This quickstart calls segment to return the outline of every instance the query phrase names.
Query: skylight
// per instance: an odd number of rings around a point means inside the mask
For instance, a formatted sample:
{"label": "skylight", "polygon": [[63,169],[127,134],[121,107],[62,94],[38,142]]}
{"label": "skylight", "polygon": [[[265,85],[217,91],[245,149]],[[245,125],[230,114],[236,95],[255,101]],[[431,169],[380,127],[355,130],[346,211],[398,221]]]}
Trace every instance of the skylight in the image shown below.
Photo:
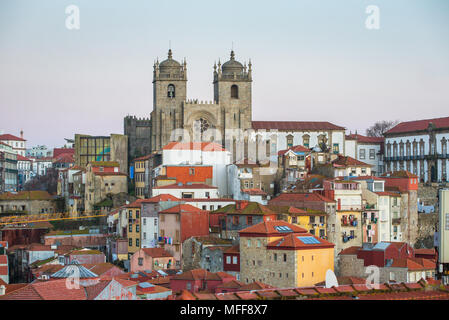
{"label": "skylight", "polygon": [[275,229],[279,232],[293,232],[293,231],[290,227],[286,226],[275,226]]}
{"label": "skylight", "polygon": [[320,241],[313,237],[300,236],[296,237],[305,244],[320,244]]}

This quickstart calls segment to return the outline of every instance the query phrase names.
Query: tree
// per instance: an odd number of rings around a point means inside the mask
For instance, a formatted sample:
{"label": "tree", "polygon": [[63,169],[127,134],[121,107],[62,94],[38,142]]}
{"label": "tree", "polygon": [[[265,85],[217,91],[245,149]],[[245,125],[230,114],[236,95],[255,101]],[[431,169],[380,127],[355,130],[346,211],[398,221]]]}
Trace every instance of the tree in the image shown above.
{"label": "tree", "polygon": [[27,191],[39,190],[43,191],[47,191],[51,194],[57,193],[58,172],[56,169],[52,168],[48,168],[45,176],[38,176],[26,182],[24,186],[24,190]]}
{"label": "tree", "polygon": [[367,129],[366,130],[366,135],[370,137],[383,137],[383,134],[398,124],[400,122],[397,120],[393,120],[395,121],[389,120],[382,120],[384,121],[379,121],[377,122],[372,126]]}

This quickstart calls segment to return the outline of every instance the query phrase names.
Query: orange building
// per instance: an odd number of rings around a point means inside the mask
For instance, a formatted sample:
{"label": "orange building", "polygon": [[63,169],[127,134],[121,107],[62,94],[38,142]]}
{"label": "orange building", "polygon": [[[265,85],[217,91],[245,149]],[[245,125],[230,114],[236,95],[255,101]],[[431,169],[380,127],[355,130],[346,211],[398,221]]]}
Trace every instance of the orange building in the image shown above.
{"label": "orange building", "polygon": [[184,165],[186,166],[179,165],[177,166],[166,166],[166,178],[176,180],[175,183],[181,183],[185,184],[190,183],[202,183],[210,185],[212,184],[213,172],[213,166],[192,166]]}

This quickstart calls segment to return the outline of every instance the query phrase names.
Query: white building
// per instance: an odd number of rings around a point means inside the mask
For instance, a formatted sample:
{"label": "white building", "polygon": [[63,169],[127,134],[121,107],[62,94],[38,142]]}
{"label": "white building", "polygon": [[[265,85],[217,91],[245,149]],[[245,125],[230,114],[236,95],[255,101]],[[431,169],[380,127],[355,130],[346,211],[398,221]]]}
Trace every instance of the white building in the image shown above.
{"label": "white building", "polygon": [[331,164],[333,168],[334,177],[351,177],[368,176],[372,175],[371,169],[371,165],[355,159],[351,157],[347,156],[341,156],[339,155],[337,159],[333,160]]}
{"label": "white building", "polygon": [[372,166],[372,175],[379,176],[383,173],[383,149],[384,137],[368,137],[358,134],[351,134],[346,136],[345,141],[345,156],[349,156]]}
{"label": "white building", "polygon": [[16,153],[22,156],[25,156],[26,150],[26,141],[23,137],[23,131],[20,132],[21,137],[19,137],[9,134],[4,134],[0,135],[0,142],[2,142],[11,146]]}
{"label": "white building", "polygon": [[397,125],[385,133],[385,170],[391,172],[406,170],[418,176],[421,182],[440,182],[447,181],[449,173],[448,163],[449,155],[448,151],[449,129],[449,117],[441,118],[413,121],[402,122]]}
{"label": "white building", "polygon": [[19,189],[23,187],[26,183],[28,181],[34,176],[34,174],[32,170],[32,166],[33,162],[32,160],[18,154],[17,156],[17,160],[18,178]]}
{"label": "white building", "polygon": [[319,147],[324,142],[329,149],[331,153],[338,154],[345,154],[345,128],[333,124],[328,122],[320,122],[306,121],[302,122],[294,121],[252,121],[252,126],[255,131],[255,135],[259,136],[259,139],[266,141],[266,153],[270,155],[270,161],[278,162],[278,152],[292,147],[297,145],[301,145],[307,148],[312,148]]}
{"label": "white building", "polygon": [[47,169],[52,167],[53,163],[53,159],[50,157],[45,157],[43,158],[39,158],[34,160],[33,165],[33,170],[34,174],[38,176],[42,176],[46,175],[47,171]]}
{"label": "white building", "polygon": [[26,156],[29,157],[39,158],[48,157],[52,157],[53,155],[53,150],[44,145],[38,145],[26,150]]}
{"label": "white building", "polygon": [[174,184],[157,187],[153,187],[153,197],[163,194],[168,194],[173,196],[179,199],[215,199],[219,198],[219,193],[217,187],[211,186],[204,184],[193,184],[189,183],[185,184],[180,183]]}
{"label": "white building", "polygon": [[210,142],[187,143],[179,142],[171,142],[164,147],[163,146],[162,155],[163,161],[162,165],[209,165],[213,166],[213,174],[212,185],[217,187],[221,195],[225,195],[227,190],[226,166],[231,163],[231,153],[218,144]]}

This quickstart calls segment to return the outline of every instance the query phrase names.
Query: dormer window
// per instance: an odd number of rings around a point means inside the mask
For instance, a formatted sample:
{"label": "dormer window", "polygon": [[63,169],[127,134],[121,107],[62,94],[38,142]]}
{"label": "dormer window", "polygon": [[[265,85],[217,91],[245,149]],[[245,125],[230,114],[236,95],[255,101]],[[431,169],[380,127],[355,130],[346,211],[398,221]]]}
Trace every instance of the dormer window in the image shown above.
{"label": "dormer window", "polygon": [[167,94],[168,98],[174,98],[175,96],[175,86],[173,84],[169,84],[168,87],[168,89]]}

